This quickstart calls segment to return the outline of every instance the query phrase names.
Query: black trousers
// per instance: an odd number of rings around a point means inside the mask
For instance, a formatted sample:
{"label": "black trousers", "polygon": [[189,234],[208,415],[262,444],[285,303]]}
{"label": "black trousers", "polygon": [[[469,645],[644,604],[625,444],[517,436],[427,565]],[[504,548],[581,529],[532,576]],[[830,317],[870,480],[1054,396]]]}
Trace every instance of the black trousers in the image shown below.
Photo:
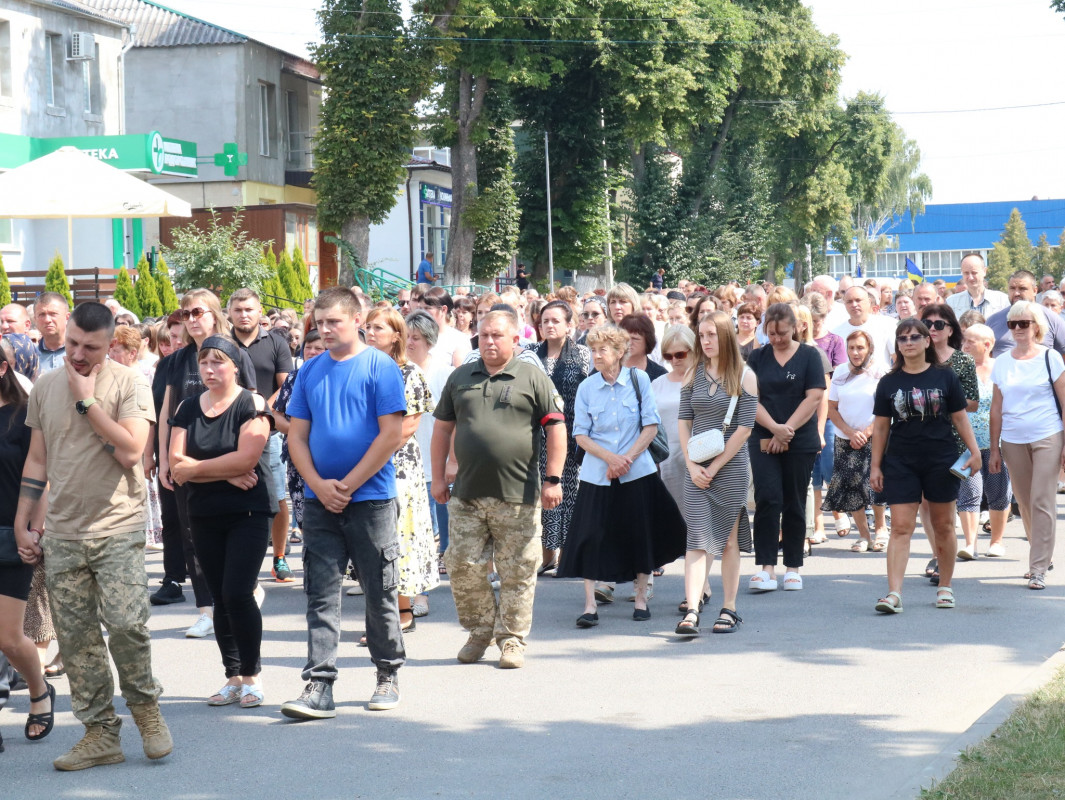
{"label": "black trousers", "polygon": [[260,657],[262,637],[262,616],[254,598],[254,592],[270,538],[270,514],[243,512],[207,517],[191,516],[192,535],[200,565],[214,599],[214,620],[215,636],[222,658],[226,677],[258,675],[261,670]]}
{"label": "black trousers", "polygon": [[191,528],[188,501],[188,490],[184,487],[175,485],[174,491],[179,523],[182,553],[185,565],[194,593],[196,605],[200,608],[212,606],[213,600],[198,559]]}
{"label": "black trousers", "polygon": [[755,561],[757,565],[776,565],[778,560],[778,541],[783,543],[783,563],[786,568],[802,568],[806,526],[805,517],[807,490],[817,452],[808,453],[787,451],[777,454],[762,453],[755,441],[749,450],[755,499],[754,531]]}
{"label": "black trousers", "polygon": [[159,494],[162,528],[164,579],[180,584],[184,582],[187,576],[181,533],[181,526],[175,493],[159,484]]}

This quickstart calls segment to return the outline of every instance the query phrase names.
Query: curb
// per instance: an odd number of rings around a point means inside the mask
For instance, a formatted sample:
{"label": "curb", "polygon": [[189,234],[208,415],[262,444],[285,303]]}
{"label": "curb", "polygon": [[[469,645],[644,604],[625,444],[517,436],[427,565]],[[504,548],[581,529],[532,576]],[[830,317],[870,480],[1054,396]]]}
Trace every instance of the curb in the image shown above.
{"label": "curb", "polygon": [[968,728],[953,739],[919,771],[907,779],[906,783],[889,796],[886,800],[916,800],[923,788],[929,788],[934,781],[942,781],[955,767],[958,756],[967,748],[977,744],[989,737],[1029,695],[1047,683],[1060,668],[1065,667],[1065,644],[1030,672],[1009,692],[993,705]]}

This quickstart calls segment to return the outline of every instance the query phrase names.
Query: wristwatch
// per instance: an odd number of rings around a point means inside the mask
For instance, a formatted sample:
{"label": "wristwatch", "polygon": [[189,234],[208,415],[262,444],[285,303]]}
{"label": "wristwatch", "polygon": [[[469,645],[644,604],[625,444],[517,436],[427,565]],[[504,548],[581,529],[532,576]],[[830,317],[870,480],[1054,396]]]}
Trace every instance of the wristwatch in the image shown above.
{"label": "wristwatch", "polygon": [[561,477],[557,476],[545,476],[545,482],[550,484],[557,485],[561,483]]}
{"label": "wristwatch", "polygon": [[80,400],[76,402],[75,407],[77,412],[82,415],[87,414],[88,408],[96,402],[95,397],[91,397],[85,400]]}

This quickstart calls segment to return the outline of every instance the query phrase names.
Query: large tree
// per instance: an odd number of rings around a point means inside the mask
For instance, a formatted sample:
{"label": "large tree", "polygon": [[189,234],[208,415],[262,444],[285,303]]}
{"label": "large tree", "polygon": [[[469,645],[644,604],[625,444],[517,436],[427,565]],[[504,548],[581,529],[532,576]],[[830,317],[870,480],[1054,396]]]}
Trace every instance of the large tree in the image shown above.
{"label": "large tree", "polygon": [[1029,237],[1026,226],[1019,209],[1014,208],[1004,227],[1002,237],[994,245],[988,259],[988,283],[991,288],[1004,291],[1008,288],[1009,275],[1020,269],[1031,270],[1034,250]]}
{"label": "large tree", "polygon": [[[314,186],[318,195],[319,225],[326,230],[337,230],[352,246],[364,266],[368,257],[370,224],[381,223],[393,206],[410,155],[417,118],[414,107],[432,87],[432,70],[441,54],[440,32],[445,30],[458,0],[444,0],[419,5],[428,13],[415,15],[409,23],[402,17],[400,0],[326,0],[318,15],[323,40],[313,50],[313,57],[321,73],[326,92],[314,145],[315,161]],[[355,278],[349,266],[340,273],[340,284],[350,286]],[[436,35],[420,35],[426,29],[436,31]]]}

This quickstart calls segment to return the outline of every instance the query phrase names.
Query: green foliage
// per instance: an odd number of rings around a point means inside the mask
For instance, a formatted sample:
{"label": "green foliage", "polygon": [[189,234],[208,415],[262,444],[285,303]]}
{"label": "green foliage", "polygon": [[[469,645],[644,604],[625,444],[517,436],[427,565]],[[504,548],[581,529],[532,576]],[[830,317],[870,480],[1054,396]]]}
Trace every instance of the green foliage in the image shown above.
{"label": "green foliage", "polygon": [[1051,259],[1051,267],[1050,271],[1057,277],[1062,277],[1065,272],[1065,230],[1063,230],[1057,246],[1052,250]]}
{"label": "green foliage", "polygon": [[161,304],[162,313],[169,314],[179,308],[179,302],[170,279],[168,267],[164,258],[161,253],[157,258],[154,278],[157,294]]}
{"label": "green foliage", "polygon": [[1020,211],[1015,207],[1005,225],[1002,237],[995,245],[988,259],[988,271],[987,278],[990,288],[1005,291],[1011,274],[1020,269],[1031,270],[1034,251]]}
{"label": "green foliage", "polygon": [[520,218],[517,195],[514,188],[514,162],[516,155],[513,132],[509,123],[511,107],[494,93],[489,99],[487,115],[491,118],[477,149],[478,184],[482,188],[466,209],[466,220],[476,232],[471,268],[471,278],[476,281],[491,279],[509,266],[517,244]]}
{"label": "green foliage", "polygon": [[312,57],[321,72],[325,89],[318,132],[314,143],[315,165],[314,185],[318,196],[318,218],[323,229],[339,231],[353,217],[364,216],[374,223],[381,222],[394,205],[397,185],[401,182],[418,120],[413,106],[430,85],[430,60],[420,54],[424,46],[411,38],[412,31],[404,21],[399,0],[326,0],[318,15],[323,41],[312,49]]}
{"label": "green foliage", "polygon": [[175,284],[183,291],[199,287],[210,288],[217,293],[224,304],[232,292],[239,288],[248,287],[259,291],[269,276],[261,254],[267,243],[248,237],[247,232],[241,230],[242,210],[238,208],[229,224],[221,224],[219,215],[212,209],[207,231],[202,231],[193,224],[175,229],[173,233],[174,246],[163,249],[166,257],[175,267]]}
{"label": "green foliage", "polygon": [[260,293],[263,306],[279,308],[283,305],[279,298],[284,297],[284,290],[278,276],[278,263],[272,247],[266,247],[264,254],[264,263],[269,275],[262,285]]}
{"label": "green foliage", "polygon": [[297,303],[296,308],[301,311],[305,300],[312,299],[315,295],[310,282],[309,271],[300,247],[294,247],[292,253],[292,265],[295,281],[294,287],[295,293],[292,297]]}
{"label": "green foliage", "polygon": [[70,290],[69,281],[65,273],[64,264],[61,256],[58,250],[49,265],[45,280],[45,285],[46,291],[56,292],[64,296],[71,308],[75,307],[72,294]]}
{"label": "green foliage", "polygon": [[1053,251],[1045,233],[1042,233],[1033,252],[1032,261],[1032,269],[1036,276],[1040,280],[1043,274],[1054,274],[1060,281],[1060,277],[1054,270],[1055,265]]}
{"label": "green foliage", "polygon": [[7,305],[12,302],[10,282],[8,277],[4,268],[2,254],[0,254],[0,306]]}
{"label": "green foliage", "polygon": [[122,266],[116,277],[116,286],[113,294],[114,298],[124,309],[128,310],[138,317],[142,316],[135,292],[132,280],[125,266]]}
{"label": "green foliage", "polygon": [[161,316],[163,308],[159,298],[155,278],[151,273],[147,258],[142,254],[137,264],[138,279],[134,287],[135,295],[139,310],[139,316],[155,318]]}
{"label": "green foliage", "polygon": [[296,303],[286,302],[295,300],[298,288],[296,275],[294,273],[292,261],[287,251],[283,251],[278,262],[278,277],[281,288],[281,294],[286,300],[281,307],[293,307]]}

